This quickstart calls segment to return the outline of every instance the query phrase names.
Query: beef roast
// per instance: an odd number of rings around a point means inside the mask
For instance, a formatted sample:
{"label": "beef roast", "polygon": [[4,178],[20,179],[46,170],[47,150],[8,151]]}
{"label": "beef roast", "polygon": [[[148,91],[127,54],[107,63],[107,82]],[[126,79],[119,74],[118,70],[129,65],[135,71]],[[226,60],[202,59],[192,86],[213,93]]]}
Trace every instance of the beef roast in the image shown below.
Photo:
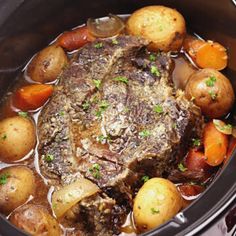
{"label": "beef roast", "polygon": [[[100,187],[102,194],[82,201],[75,208],[77,213],[75,214],[81,229],[88,234],[99,235],[111,235],[117,233],[115,225],[121,224],[125,210],[132,206],[132,199],[135,189],[143,175],[154,176],[167,176],[179,160],[186,152],[186,145],[192,137],[200,135],[202,123],[202,117],[199,109],[186,99],[183,93],[174,89],[172,83],[170,74],[171,68],[171,58],[169,54],[159,53],[151,57],[146,48],[147,42],[140,38],[128,36],[119,36],[116,43],[112,40],[97,41],[85,46],[74,55],[69,65],[63,73],[51,99],[40,114],[38,125],[39,129],[39,156],[41,173],[55,185],[64,185],[80,177],[88,178]],[[95,207],[97,201],[107,207],[109,214],[103,217],[105,221],[99,221],[99,207]],[[47,162],[44,157],[50,154],[55,157],[51,162]],[[85,225],[89,221],[90,229]],[[111,217],[112,213],[117,217]]]}

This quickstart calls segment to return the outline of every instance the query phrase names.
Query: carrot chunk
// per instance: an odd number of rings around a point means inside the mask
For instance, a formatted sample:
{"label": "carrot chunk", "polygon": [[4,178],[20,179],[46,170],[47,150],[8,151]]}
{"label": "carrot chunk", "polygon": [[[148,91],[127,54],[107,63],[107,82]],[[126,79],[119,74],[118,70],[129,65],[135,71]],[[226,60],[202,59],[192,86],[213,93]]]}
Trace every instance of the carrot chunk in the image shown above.
{"label": "carrot chunk", "polygon": [[227,65],[227,59],[228,59],[227,55],[226,50],[221,44],[214,42],[208,41],[197,50],[196,57],[196,63],[199,67],[204,68],[212,68],[217,70],[221,70],[225,68]]}
{"label": "carrot chunk", "polygon": [[17,91],[13,100],[14,105],[22,110],[31,110],[36,109],[42,106],[48,99],[52,94],[53,90],[53,86],[51,85],[37,84],[33,85],[31,85],[25,86],[17,90]]}
{"label": "carrot chunk", "polygon": [[225,68],[227,65],[228,58],[226,50],[222,45],[216,42],[210,41],[206,41],[198,39],[195,37],[191,36],[187,36],[184,41],[183,46],[184,50],[190,55],[191,59],[195,62],[198,67],[203,68],[212,68],[217,70],[221,70]]}
{"label": "carrot chunk", "polygon": [[226,155],[228,146],[228,135],[222,133],[218,131],[213,123],[214,122],[210,122],[205,126],[203,134],[203,140],[205,152],[204,152],[206,159],[207,164],[211,166],[216,166],[220,165],[223,161]]}

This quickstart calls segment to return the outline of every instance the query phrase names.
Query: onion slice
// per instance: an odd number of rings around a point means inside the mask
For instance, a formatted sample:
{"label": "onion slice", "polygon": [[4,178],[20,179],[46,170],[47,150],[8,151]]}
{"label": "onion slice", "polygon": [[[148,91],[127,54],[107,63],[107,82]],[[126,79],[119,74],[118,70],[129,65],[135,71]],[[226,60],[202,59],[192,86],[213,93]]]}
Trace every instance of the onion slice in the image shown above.
{"label": "onion slice", "polygon": [[231,135],[232,133],[232,129],[233,131],[232,125],[228,124],[224,124],[226,123],[222,121],[217,119],[213,119],[213,123],[216,129],[220,132],[227,135]]}
{"label": "onion slice", "polygon": [[99,191],[99,190],[98,186],[86,179],[82,178],[75,182],[63,187],[59,190],[53,193],[52,198],[52,205],[55,216],[58,218],[62,217],[67,211],[77,203],[86,197],[90,196],[94,194]]}
{"label": "onion slice", "polygon": [[105,18],[99,19],[95,19],[89,18],[87,21],[87,26],[89,31],[93,36],[101,38],[106,38],[118,35],[124,28],[125,26],[124,21],[123,23],[122,19],[115,15],[109,14],[109,16]]}

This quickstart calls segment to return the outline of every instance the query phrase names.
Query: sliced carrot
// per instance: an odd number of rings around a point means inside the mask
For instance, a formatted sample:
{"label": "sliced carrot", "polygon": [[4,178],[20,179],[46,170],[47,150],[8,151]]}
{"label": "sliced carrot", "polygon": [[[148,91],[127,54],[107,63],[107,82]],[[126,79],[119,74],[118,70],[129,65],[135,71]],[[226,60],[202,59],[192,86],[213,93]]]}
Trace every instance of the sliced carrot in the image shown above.
{"label": "sliced carrot", "polygon": [[196,149],[190,149],[187,156],[186,155],[185,163],[188,170],[193,171],[208,171],[211,167],[205,162],[206,158],[204,154]]}
{"label": "sliced carrot", "polygon": [[229,146],[227,151],[226,158],[224,160],[224,164],[227,163],[231,156],[233,152],[236,147],[236,138],[232,137],[231,137],[229,142]]}
{"label": "sliced carrot", "polygon": [[228,58],[227,56],[226,49],[220,44],[216,42],[208,41],[197,50],[196,57],[196,63],[199,67],[204,68],[212,68],[217,70],[221,70],[223,69],[227,66],[227,62]]}
{"label": "sliced carrot", "polygon": [[75,29],[71,31],[65,32],[60,36],[59,36],[56,43],[68,51],[72,51],[78,49],[86,44],[86,43],[94,41],[95,39],[89,32],[86,26],[84,26],[77,29]]}
{"label": "sliced carrot", "polygon": [[51,85],[38,84],[34,85],[31,85],[25,86],[17,90],[15,96],[13,100],[14,105],[22,110],[31,110],[36,109],[42,106],[48,99],[52,94],[53,90],[53,86]]}
{"label": "sliced carrot", "polygon": [[203,140],[205,152],[204,152],[206,159],[207,164],[211,166],[216,166],[220,165],[223,161],[226,155],[228,146],[228,135],[222,133],[218,131],[213,123],[214,122],[210,122],[205,126],[203,134]]}
{"label": "sliced carrot", "polygon": [[185,39],[183,45],[184,50],[188,53],[195,63],[201,68],[212,68],[217,70],[221,70],[225,68],[227,65],[227,61],[228,59],[226,49],[220,44],[216,42],[210,41],[206,41],[198,39],[195,37],[188,35]]}

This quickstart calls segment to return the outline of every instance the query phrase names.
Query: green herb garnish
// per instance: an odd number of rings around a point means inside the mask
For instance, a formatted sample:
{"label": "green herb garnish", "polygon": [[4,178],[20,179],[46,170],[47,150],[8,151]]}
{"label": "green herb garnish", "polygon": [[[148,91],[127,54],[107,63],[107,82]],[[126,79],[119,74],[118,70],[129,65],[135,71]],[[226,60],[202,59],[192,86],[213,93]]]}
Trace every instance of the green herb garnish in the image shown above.
{"label": "green herb garnish", "polygon": [[0,185],[3,185],[7,183],[7,178],[11,176],[10,175],[6,173],[7,174],[4,174],[0,175]]}
{"label": "green herb garnish", "polygon": [[141,178],[141,179],[144,183],[148,181],[150,179],[148,175],[147,177],[146,175]]}
{"label": "green herb garnish", "polygon": [[205,80],[207,81],[205,82],[208,87],[214,87],[216,81],[216,77],[215,76],[211,76],[207,79],[209,80]]}
{"label": "green herb garnish", "polygon": [[210,94],[211,98],[213,101],[216,100],[217,96],[218,96],[218,94],[212,91],[209,91],[209,96]]}
{"label": "green herb garnish", "polygon": [[92,166],[89,170],[92,174],[94,178],[98,179],[99,178],[101,177],[100,170],[101,168],[99,164],[96,163],[92,165]]}
{"label": "green herb garnish", "polygon": [[101,135],[97,137],[98,141],[102,143],[105,141],[106,141],[110,140],[110,137],[108,136]]}
{"label": "green herb garnish", "polygon": [[160,76],[160,73],[157,67],[153,65],[151,67],[151,73],[156,76]]}
{"label": "green herb garnish", "polygon": [[200,139],[192,139],[193,143],[193,146],[198,147],[202,144],[201,143]]}
{"label": "green herb garnish", "polygon": [[6,140],[7,136],[6,134],[3,134],[1,138],[3,139],[1,140]]}
{"label": "green herb garnish", "polygon": [[178,169],[182,172],[184,172],[188,169],[181,163],[178,164]]}
{"label": "green herb garnish", "polygon": [[151,132],[148,130],[144,130],[140,132],[139,131],[139,136],[143,138],[147,137],[151,135]]}
{"label": "green herb garnish", "polygon": [[160,212],[161,211],[154,209],[156,208],[151,208],[152,215],[153,214],[159,214]]}
{"label": "green herb garnish", "polygon": [[153,110],[155,110],[153,111],[159,114],[163,113],[163,107],[160,105],[155,105]]}
{"label": "green herb garnish", "polygon": [[64,116],[65,114],[65,112],[64,111],[60,111],[59,114],[60,116]]}
{"label": "green herb garnish", "polygon": [[156,60],[156,56],[154,54],[150,54],[149,59],[151,61],[155,61]]}
{"label": "green herb garnish", "polygon": [[115,77],[113,80],[125,83],[126,84],[128,84],[128,79],[126,77],[120,76],[119,77]]}
{"label": "green herb garnish", "polygon": [[119,43],[117,39],[112,39],[112,43],[113,45],[117,45]]}
{"label": "green herb garnish", "polygon": [[102,113],[109,107],[109,103],[105,100],[104,100],[100,102],[99,106],[99,110],[98,111],[97,110],[95,114],[97,117],[101,117]]}
{"label": "green herb garnish", "polygon": [[83,110],[88,110],[90,106],[90,105],[89,101],[85,101],[82,105]]}
{"label": "green herb garnish", "polygon": [[45,161],[49,163],[53,161],[54,160],[54,156],[50,154],[46,154],[46,156],[44,158]]}
{"label": "green herb garnish", "polygon": [[93,82],[96,88],[99,89],[101,85],[102,80],[101,82],[101,80],[93,79]]}
{"label": "green herb garnish", "polygon": [[95,44],[94,47],[98,49],[102,48],[103,47],[103,43],[101,42],[99,42]]}
{"label": "green herb garnish", "polygon": [[17,113],[19,114],[18,115],[22,117],[27,118],[28,117],[28,113],[26,112],[21,111]]}

